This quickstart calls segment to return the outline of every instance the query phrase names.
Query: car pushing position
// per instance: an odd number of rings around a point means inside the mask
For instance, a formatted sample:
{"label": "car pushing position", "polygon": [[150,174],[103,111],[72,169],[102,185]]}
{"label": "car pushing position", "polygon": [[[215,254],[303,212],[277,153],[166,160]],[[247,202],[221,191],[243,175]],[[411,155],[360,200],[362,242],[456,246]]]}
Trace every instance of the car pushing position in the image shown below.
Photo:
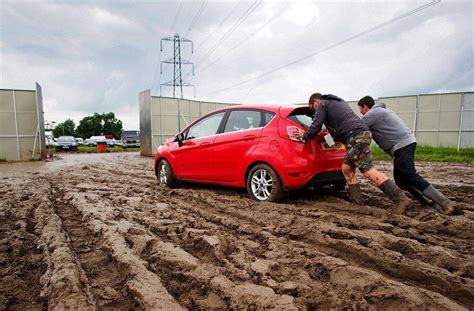
{"label": "car pushing position", "polygon": [[161,186],[175,187],[181,181],[246,188],[251,197],[258,201],[281,202],[288,191],[310,186],[328,186],[340,191],[345,186],[345,179],[341,171],[341,167],[345,154],[345,147],[339,141],[331,146],[325,142],[324,137],[327,133],[323,130],[314,138],[305,143],[293,134],[296,129],[307,130],[312,121],[312,113],[307,106],[240,105],[233,107],[228,107],[211,112],[195,121],[176,136],[167,140],[164,145],[160,145],[154,158],[155,173]]}

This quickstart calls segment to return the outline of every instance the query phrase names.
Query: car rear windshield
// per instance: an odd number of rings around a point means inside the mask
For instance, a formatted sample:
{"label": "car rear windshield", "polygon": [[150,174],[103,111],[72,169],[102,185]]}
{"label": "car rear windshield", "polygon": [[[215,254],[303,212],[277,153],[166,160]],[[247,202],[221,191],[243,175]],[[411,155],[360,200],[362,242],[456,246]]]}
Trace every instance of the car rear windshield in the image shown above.
{"label": "car rear windshield", "polygon": [[64,137],[59,137],[58,140],[60,142],[75,142],[75,141],[74,137],[68,136],[62,136]]}
{"label": "car rear windshield", "polygon": [[290,119],[306,128],[306,129],[310,127],[311,124],[313,119],[313,112],[307,107],[299,107],[294,110],[288,117]]}

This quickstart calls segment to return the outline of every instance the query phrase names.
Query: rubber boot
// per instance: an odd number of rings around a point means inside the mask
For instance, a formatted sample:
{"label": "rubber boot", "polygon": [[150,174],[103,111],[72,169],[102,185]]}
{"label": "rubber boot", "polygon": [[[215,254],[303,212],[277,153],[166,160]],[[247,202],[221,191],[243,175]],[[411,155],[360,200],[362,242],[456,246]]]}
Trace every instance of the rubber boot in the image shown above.
{"label": "rubber boot", "polygon": [[408,187],[407,189],[404,189],[409,192],[413,199],[415,199],[425,206],[433,206],[435,203],[431,200],[424,196],[422,192],[419,191],[419,190],[412,187]]}
{"label": "rubber boot", "polygon": [[349,184],[348,187],[349,193],[352,198],[352,199],[355,204],[362,205],[364,204],[363,201],[362,193],[360,188],[360,184]]}
{"label": "rubber boot", "polygon": [[396,203],[395,213],[398,214],[404,214],[407,209],[411,204],[411,202],[409,199],[403,192],[393,181],[389,179],[389,180],[385,181],[381,186],[380,184],[380,189],[395,203]]}
{"label": "rubber boot", "polygon": [[443,208],[444,212],[444,214],[448,215],[452,215],[457,212],[454,202],[453,202],[444,196],[444,195],[431,185],[430,185],[423,191],[423,195],[427,197],[432,200],[441,207]]}

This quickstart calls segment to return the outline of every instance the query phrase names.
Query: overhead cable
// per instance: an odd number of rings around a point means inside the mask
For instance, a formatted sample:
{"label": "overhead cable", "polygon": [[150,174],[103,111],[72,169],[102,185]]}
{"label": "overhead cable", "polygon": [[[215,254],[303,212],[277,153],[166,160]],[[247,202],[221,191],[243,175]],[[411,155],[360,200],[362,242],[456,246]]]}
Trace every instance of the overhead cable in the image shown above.
{"label": "overhead cable", "polygon": [[370,28],[352,36],[328,46],[324,48],[309,54],[303,57],[281,66],[275,68],[257,76],[246,80],[236,84],[223,88],[222,89],[204,94],[204,96],[213,93],[219,93],[224,91],[247,83],[261,78],[272,74],[283,69],[313,57],[321,53],[329,50],[339,46],[356,39],[362,36],[375,31],[388,25],[398,21],[416,13],[441,2],[441,0],[434,0],[429,3],[384,22]]}

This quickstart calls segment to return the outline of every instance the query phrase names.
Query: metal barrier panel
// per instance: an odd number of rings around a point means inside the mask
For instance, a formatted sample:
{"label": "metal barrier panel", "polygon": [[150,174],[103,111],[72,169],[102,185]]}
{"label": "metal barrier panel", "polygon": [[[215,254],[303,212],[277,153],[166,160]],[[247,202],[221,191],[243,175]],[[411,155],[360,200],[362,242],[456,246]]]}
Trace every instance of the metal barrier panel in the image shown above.
{"label": "metal barrier panel", "polygon": [[438,136],[437,147],[452,147],[457,148],[458,144],[459,131],[460,127],[460,115],[462,100],[462,94],[440,94],[440,112],[438,130]]}
{"label": "metal barrier panel", "polygon": [[148,156],[152,156],[152,138],[151,125],[152,119],[151,115],[150,92],[151,91],[147,90],[139,93],[139,116],[140,122],[139,126],[140,130],[140,151],[141,155]]}
{"label": "metal barrier panel", "polygon": [[39,140],[38,144],[41,156],[41,158],[45,159],[47,155],[46,148],[46,144],[45,131],[43,101],[42,92],[42,88],[37,82],[36,84],[37,112],[38,116],[39,132]]}
{"label": "metal barrier panel", "polygon": [[416,124],[417,98],[416,96],[404,96],[402,97],[397,97],[397,114],[407,126],[410,130],[415,131]]}
{"label": "metal barrier panel", "polygon": [[461,123],[460,129],[461,129],[459,137],[458,148],[474,148],[474,93],[464,93],[462,99],[462,107],[460,115]]}
{"label": "metal barrier panel", "polygon": [[207,114],[208,113],[214,110],[216,110],[216,103],[202,102],[201,105],[201,115]]}
{"label": "metal barrier panel", "polygon": [[18,150],[18,143],[16,121],[16,117],[14,103],[14,94],[13,90],[0,90],[0,160],[13,160],[20,161],[20,156]]}
{"label": "metal barrier panel", "polygon": [[25,161],[33,159],[40,159],[43,155],[44,141],[41,141],[41,133],[42,129],[44,138],[44,131],[42,126],[40,126],[40,113],[42,115],[42,108],[38,106],[37,99],[37,92],[28,90],[0,90],[0,159],[12,161]]}
{"label": "metal barrier panel", "polygon": [[437,146],[438,138],[438,133],[440,102],[440,95],[422,95],[418,97],[418,105],[417,124],[416,133],[417,141],[418,145]]}

